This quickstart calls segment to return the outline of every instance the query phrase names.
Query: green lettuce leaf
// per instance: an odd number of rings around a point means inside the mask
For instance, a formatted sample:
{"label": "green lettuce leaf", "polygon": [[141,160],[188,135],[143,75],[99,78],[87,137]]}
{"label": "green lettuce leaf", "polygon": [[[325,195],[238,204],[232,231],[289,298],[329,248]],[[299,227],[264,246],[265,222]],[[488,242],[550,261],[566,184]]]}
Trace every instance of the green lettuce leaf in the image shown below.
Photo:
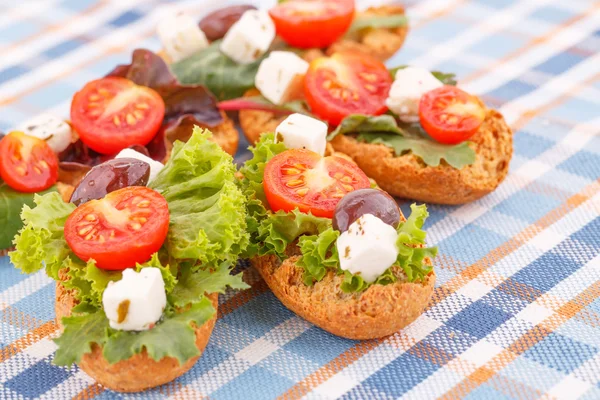
{"label": "green lettuce leaf", "polygon": [[230,275],[231,264],[227,262],[223,262],[213,269],[207,269],[194,272],[190,265],[182,266],[180,273],[179,279],[172,292],[170,293],[169,302],[177,307],[182,307],[189,304],[193,304],[201,300],[198,295],[204,293],[224,293],[226,286],[235,289],[246,289],[250,287],[242,279],[242,273],[235,275]]}
{"label": "green lettuce leaf", "polygon": [[360,15],[356,17],[347,32],[347,34],[352,34],[367,28],[395,28],[407,26],[408,22],[407,16],[403,14],[396,14],[394,15],[388,15],[384,16],[376,15]]}
{"label": "green lettuce leaf", "polygon": [[254,62],[249,64],[238,64],[220,51],[220,46],[221,40],[217,40],[209,46],[187,58],[172,64],[170,68],[181,84],[191,85],[200,84],[206,86],[216,95],[219,100],[225,100],[240,97],[249,89],[254,88],[254,80],[260,64],[262,60],[268,53]]}
{"label": "green lettuce leaf", "polygon": [[397,122],[392,115],[371,116],[359,114],[356,114],[345,117],[335,130],[330,133],[327,139],[331,140],[339,134],[362,133],[374,132],[395,134],[399,135],[403,135],[403,130],[399,127]]}
{"label": "green lettuce leaf", "polygon": [[339,256],[336,245],[340,232],[330,227],[317,235],[300,236],[298,244],[301,250],[302,256],[297,263],[304,268],[303,282],[308,286],[312,286],[316,282],[322,280],[328,269],[333,269],[337,270],[339,267]]}
{"label": "green lettuce leaf", "polygon": [[409,282],[423,279],[431,271],[432,266],[424,263],[426,257],[432,259],[437,255],[438,247],[416,247],[425,243],[426,233],[422,227],[429,214],[428,214],[426,205],[421,205],[411,204],[411,214],[405,222],[399,224],[397,229],[398,235],[397,245],[399,252],[397,263],[404,271]]}
{"label": "green lettuce leaf", "polygon": [[235,169],[231,156],[226,153],[215,143],[209,140],[210,134],[195,126],[193,136],[185,145],[180,142],[175,144],[171,157],[165,167],[151,183],[150,187],[162,194],[169,204],[170,218],[169,233],[165,245],[171,258],[182,260],[189,259],[197,259],[203,264],[217,263],[224,260],[235,261],[248,244],[245,215],[246,199],[243,193],[235,184]]}
{"label": "green lettuce leaf", "polygon": [[382,144],[393,149],[395,154],[399,156],[409,152],[422,159],[424,163],[429,166],[436,167],[440,165],[441,160],[445,160],[452,168],[460,169],[475,162],[476,158],[476,152],[469,146],[469,142],[465,142],[455,145],[446,145],[422,138],[414,137],[406,137],[394,135],[375,133],[360,133],[357,139],[369,143]]}
{"label": "green lettuce leaf", "polygon": [[[446,73],[439,71],[431,71],[432,75],[445,85],[455,86],[457,85],[456,74],[452,73]],[[408,65],[404,65],[388,69],[393,78],[395,78],[396,72],[401,69],[408,67]]]}
{"label": "green lettuce leaf", "polygon": [[10,253],[11,262],[24,273],[34,273],[45,266],[48,276],[54,279],[58,279],[58,272],[64,259],[72,252],[64,239],[63,229],[66,219],[75,208],[73,204],[64,202],[57,191],[43,195],[34,195],[34,202],[37,206],[32,208],[27,205],[24,206],[21,215],[24,226],[15,238],[15,251]]}
{"label": "green lettuce leaf", "polygon": [[[24,205],[30,207],[34,205],[34,194],[30,193],[25,193],[19,192],[11,188],[4,182],[0,179],[0,204],[3,204],[0,208],[0,225],[3,229],[0,229],[0,249],[6,249],[12,247],[12,242],[14,237],[23,226],[23,223],[20,217],[20,212]],[[55,191],[55,186],[45,191],[38,194],[41,195]]]}
{"label": "green lettuce leaf", "polygon": [[219,109],[226,111],[253,110],[267,111],[280,114],[300,113],[305,115],[312,116],[305,100],[294,100],[278,105],[273,103],[261,95],[244,97],[223,101],[218,104]]}
{"label": "green lettuce leaf", "polygon": [[275,143],[275,141],[273,133],[267,133],[262,135],[254,147],[249,148],[253,155],[239,170],[242,175],[242,179],[238,180],[238,184],[242,190],[247,199],[246,212],[246,218],[247,230],[250,236],[250,243],[246,251],[242,256],[245,258],[250,258],[259,253],[260,241],[258,237],[258,233],[261,221],[267,217],[267,210],[268,206],[264,192],[263,185],[264,168],[267,162],[276,155],[286,150],[284,143]]}
{"label": "green lettuce leaf", "polygon": [[322,218],[301,212],[297,209],[290,212],[279,211],[275,213],[270,213],[259,224],[257,240],[261,243],[259,250],[259,255],[274,254],[282,259],[286,258],[285,251],[287,246],[303,235],[308,234],[317,234],[326,230],[331,226],[331,219],[327,218]]}
{"label": "green lettuce leaf", "polygon": [[149,357],[157,361],[167,356],[176,358],[182,364],[191,358],[201,354],[195,344],[196,338],[194,326],[201,326],[211,318],[216,312],[209,299],[204,297],[199,301],[194,303],[186,311],[179,313],[173,312],[151,329],[142,332],[120,331],[111,330],[111,334],[104,344],[103,353],[108,362],[112,364],[129,358],[145,349]]}
{"label": "green lettuce leaf", "polygon": [[83,355],[91,352],[91,348],[93,343],[103,346],[107,340],[107,332],[109,328],[108,320],[102,311],[97,311],[92,313],[86,314],[75,315],[63,318],[62,322],[64,329],[60,337],[53,340],[58,346],[54,359],[54,364],[61,366],[69,366],[74,363],[80,362]]}

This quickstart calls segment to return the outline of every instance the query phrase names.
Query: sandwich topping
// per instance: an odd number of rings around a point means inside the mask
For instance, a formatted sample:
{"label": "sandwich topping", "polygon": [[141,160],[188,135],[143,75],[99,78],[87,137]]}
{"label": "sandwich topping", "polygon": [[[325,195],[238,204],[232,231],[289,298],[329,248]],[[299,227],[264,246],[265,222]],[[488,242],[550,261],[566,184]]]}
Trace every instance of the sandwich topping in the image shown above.
{"label": "sandwich topping", "polygon": [[[154,360],[172,356],[182,363],[199,354],[194,330],[214,316],[215,311],[206,294],[223,292],[227,286],[234,288],[247,288],[240,275],[229,275],[233,265],[250,240],[246,231],[246,199],[234,182],[235,167],[230,156],[209,139],[211,134],[195,128],[194,133],[187,143],[176,142],[169,160],[148,186],[127,186],[134,181],[139,185],[144,182],[125,175],[134,172],[132,168],[112,169],[114,180],[99,180],[91,187],[110,184],[112,191],[105,187],[76,203],[64,203],[57,192],[35,197],[36,207],[24,207],[22,214],[24,226],[15,239],[16,250],[10,253],[12,263],[27,274],[45,268],[47,275],[57,281],[75,302],[71,316],[62,319],[63,333],[56,341],[58,348],[54,361],[57,365],[69,365],[91,352],[93,343],[100,346],[105,359],[112,364],[144,351]],[[112,162],[136,164],[138,159],[120,158]]]}
{"label": "sandwich topping", "polygon": [[296,263],[304,269],[303,282],[309,286],[323,279],[327,272],[344,275],[342,290],[349,292],[362,292],[374,284],[390,284],[402,279],[410,282],[423,280],[431,271],[430,259],[436,255],[438,249],[424,247],[425,235],[422,226],[428,214],[425,206],[411,205],[412,212],[407,221],[403,219],[397,204],[390,196],[378,189],[371,189],[370,181],[354,163],[336,156],[325,157],[304,148],[288,149],[285,141],[276,141],[273,134],[264,134],[252,150],[253,156],[240,170],[243,176],[240,186],[248,197],[247,223],[252,242],[244,255],[250,257],[272,254],[282,260],[288,258],[288,246],[298,246],[301,255]]}

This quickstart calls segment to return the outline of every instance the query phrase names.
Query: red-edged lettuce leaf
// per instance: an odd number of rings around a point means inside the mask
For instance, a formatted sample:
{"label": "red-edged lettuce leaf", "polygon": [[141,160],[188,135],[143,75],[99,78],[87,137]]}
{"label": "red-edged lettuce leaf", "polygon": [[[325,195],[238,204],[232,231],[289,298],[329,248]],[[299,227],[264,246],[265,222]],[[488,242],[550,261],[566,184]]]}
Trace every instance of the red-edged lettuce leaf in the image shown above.
{"label": "red-edged lettuce leaf", "polygon": [[175,77],[171,72],[165,61],[158,55],[149,50],[143,49],[137,49],[133,52],[131,64],[119,65],[108,74],[107,73],[106,77],[115,76],[126,78],[132,81],[138,85],[146,86],[154,89],[163,88],[161,87],[176,85],[177,81]]}

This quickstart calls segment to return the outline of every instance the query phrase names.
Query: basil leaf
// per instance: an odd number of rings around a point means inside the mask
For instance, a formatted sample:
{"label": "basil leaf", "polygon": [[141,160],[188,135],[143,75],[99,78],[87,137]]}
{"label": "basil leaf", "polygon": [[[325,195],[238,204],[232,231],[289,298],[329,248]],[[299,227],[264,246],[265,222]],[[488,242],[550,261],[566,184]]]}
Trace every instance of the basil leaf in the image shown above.
{"label": "basil leaf", "polygon": [[455,145],[444,145],[424,138],[414,137],[406,137],[395,135],[375,133],[362,133],[358,136],[358,140],[369,143],[382,144],[393,149],[396,155],[398,156],[411,152],[424,161],[428,166],[437,167],[443,158],[450,166],[458,169],[474,163],[476,158],[476,152],[469,146],[469,142],[465,142]]}
{"label": "basil leaf", "polygon": [[326,139],[331,140],[336,136],[340,134],[354,133],[371,132],[391,133],[395,134],[402,135],[403,131],[399,127],[394,117],[391,115],[371,116],[359,114],[347,116],[334,131]]}
{"label": "basil leaf", "polygon": [[171,64],[171,69],[181,84],[187,84],[192,85],[200,84],[206,86],[216,95],[219,100],[225,100],[240,97],[249,89],[254,87],[254,80],[260,64],[265,55],[254,62],[250,64],[239,64],[234,61],[221,52],[219,48],[221,41],[215,41],[208,47],[181,61]]}
{"label": "basil leaf", "polygon": [[408,19],[406,15],[402,14],[395,14],[393,15],[380,16],[372,15],[360,15],[354,20],[347,33],[348,34],[354,33],[363,29],[370,28],[383,28],[385,29],[402,27],[408,25]]}
{"label": "basil leaf", "polygon": [[[457,85],[456,74],[452,73],[446,73],[439,71],[431,71],[432,75],[445,85],[455,86]],[[401,69],[408,67],[408,65],[403,65],[389,69],[389,71],[393,78],[395,78],[396,72]]]}
{"label": "basil leaf", "polygon": [[[34,193],[25,193],[19,192],[11,188],[4,182],[0,180],[0,204],[4,204],[0,209],[0,241],[0,249],[5,249],[12,246],[12,241],[14,237],[22,227],[23,223],[20,216],[21,211],[24,205],[33,206]],[[39,194],[43,194],[55,191],[54,187]]]}

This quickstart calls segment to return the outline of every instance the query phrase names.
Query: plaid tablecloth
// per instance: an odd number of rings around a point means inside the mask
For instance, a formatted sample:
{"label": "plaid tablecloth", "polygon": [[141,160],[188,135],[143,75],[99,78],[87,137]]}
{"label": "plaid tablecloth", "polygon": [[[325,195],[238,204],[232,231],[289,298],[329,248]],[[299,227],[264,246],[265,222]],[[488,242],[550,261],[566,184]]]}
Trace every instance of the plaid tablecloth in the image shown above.
{"label": "plaid tablecloth", "polygon": [[[388,65],[410,64],[457,73],[462,87],[481,96],[491,106],[500,108],[515,131],[515,152],[508,177],[498,190],[479,201],[459,207],[430,206],[429,241],[441,249],[436,265],[438,280],[432,304],[415,323],[387,339],[361,342],[337,338],[315,327],[285,309],[251,270],[246,271],[253,289],[221,296],[218,322],[204,355],[188,374],[161,388],[128,397],[103,389],[77,368],[67,369],[52,365],[56,327],[53,321],[54,285],[42,272],[28,277],[15,270],[6,258],[0,258],[0,398],[208,398],[223,399],[314,398],[417,399],[470,397],[475,399],[600,398],[600,2],[593,0],[552,1],[548,0],[420,0],[408,4],[412,24],[407,43]],[[0,129],[5,131],[26,118],[47,109],[66,117],[73,92],[128,59],[136,47],[160,48],[153,29],[166,7],[177,6],[200,15],[224,2],[184,1],[167,4],[142,0],[95,1],[83,0],[0,1]]]}

